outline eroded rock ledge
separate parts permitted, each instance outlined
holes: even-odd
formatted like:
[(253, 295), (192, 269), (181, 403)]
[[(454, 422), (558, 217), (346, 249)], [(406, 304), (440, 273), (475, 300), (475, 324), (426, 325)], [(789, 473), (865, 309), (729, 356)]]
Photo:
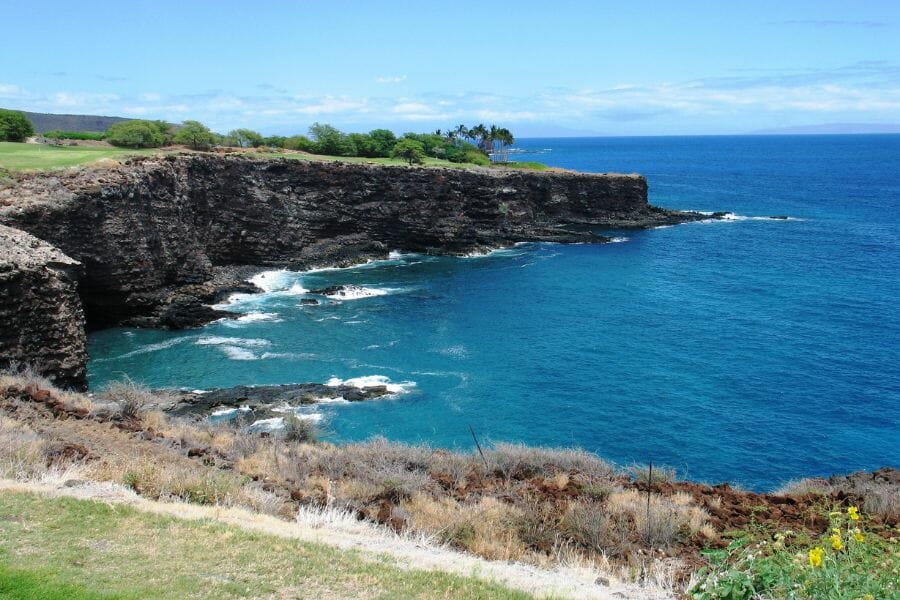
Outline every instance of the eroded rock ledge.
[[(390, 250), (451, 254), (507, 245), (520, 241), (604, 241), (592, 228), (643, 228), (709, 217), (648, 206), (646, 179), (637, 175), (592, 174), (392, 167), (293, 160), (255, 160), (238, 157), (194, 154), (129, 160), (119, 167), (25, 176), (15, 187), (0, 191), (0, 223), (22, 230), (58, 248), (71, 262), (65, 285), (59, 277), (36, 284), (47, 298), (41, 317), (15, 309), (9, 335), (40, 348), (57, 335), (49, 326), (55, 317), (66, 322), (58, 331), (70, 332), (82, 340), (65, 359), (60, 355), (42, 368), (53, 374), (65, 366), (67, 382), (77, 381), (84, 368), (82, 317), (72, 286), (77, 274), (79, 296), (90, 328), (124, 325), (173, 328), (194, 326), (224, 315), (207, 306), (232, 291), (254, 289), (245, 282), (247, 266), (292, 268), (353, 263), (369, 258), (384, 258)], [(47, 353), (7, 344), (0, 349), (0, 361), (14, 356), (40, 364)], [(25, 297), (4, 287), (8, 303), (25, 302)], [(62, 316), (59, 305), (72, 308)]]

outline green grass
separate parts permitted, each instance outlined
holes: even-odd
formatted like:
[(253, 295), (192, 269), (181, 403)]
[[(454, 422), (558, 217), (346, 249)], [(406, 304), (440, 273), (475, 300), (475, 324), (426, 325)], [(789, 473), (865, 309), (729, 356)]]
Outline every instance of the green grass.
[[(121, 159), (128, 156), (157, 154), (166, 152), (158, 149), (134, 149), (110, 147), (98, 147), (78, 146), (74, 147), (39, 144), (0, 142), (0, 168), (13, 172), (20, 171), (38, 171), (90, 164), (104, 158)], [(268, 159), (277, 158), (286, 158), (296, 160), (355, 163), (397, 166), (404, 166), (408, 163), (401, 159), (329, 156), (288, 152), (267, 152), (262, 151), (242, 154), (247, 157)], [(462, 169), (474, 169), (475, 165), (467, 163), (456, 163), (441, 159), (426, 157), (423, 166)], [(540, 163), (530, 162), (511, 162), (491, 168), (503, 168), (533, 170), (547, 170), (547, 166)]]
[(29, 599), (205, 599), (266, 597), (377, 598), (383, 599), (436, 598), (522, 599), (531, 597), (479, 579), (436, 572), (402, 570), (386, 557), (370, 557), (321, 545), (284, 539), (207, 521), (189, 521), (143, 513), (129, 507), (68, 498), (48, 499), (34, 494), (0, 492), (0, 599)]
[[(284, 158), (296, 160), (327, 162), (339, 162), (359, 164), (373, 164), (395, 166), (407, 166), (408, 162), (402, 159), (336, 156), (286, 152), (282, 153), (274, 152), (255, 152), (244, 155), (256, 158)], [(476, 165), (465, 163), (455, 163), (447, 160), (428, 157), (424, 158), (424, 166), (433, 167), (441, 167), (463, 169), (472, 168)]]
[(504, 167), (512, 169), (527, 170), (541, 171), (550, 169), (549, 167), (543, 163), (528, 161), (509, 161), (511, 162), (497, 164), (497, 166)]
[(42, 144), (33, 144), (6, 142), (0, 142), (0, 167), (13, 171), (28, 171), (54, 169), (88, 164), (104, 158), (120, 159), (128, 156), (153, 154), (158, 153), (159, 149), (132, 149), (109, 147), (93, 147), (79, 146), (73, 147)]

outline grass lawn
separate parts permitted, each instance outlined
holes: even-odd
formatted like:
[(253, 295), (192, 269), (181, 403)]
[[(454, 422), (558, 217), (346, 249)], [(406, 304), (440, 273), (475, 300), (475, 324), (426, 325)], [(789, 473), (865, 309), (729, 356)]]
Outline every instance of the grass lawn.
[(377, 598), (381, 599), (440, 598), (526, 599), (531, 597), (486, 581), (437, 572), (401, 570), (387, 558), (373, 558), (327, 546), (279, 538), (211, 522), (183, 520), (140, 512), (130, 507), (68, 498), (51, 499), (28, 493), (1, 492), (0, 497), (0, 598), (22, 600), (162, 599), (277, 598)]
[(0, 142), (0, 166), (10, 171), (19, 171), (42, 170), (67, 167), (91, 163), (103, 158), (112, 158), (117, 159), (128, 156), (159, 153), (159, 149), (132, 149), (108, 147), (74, 147), (6, 142)]
[[(167, 151), (158, 149), (134, 149), (110, 147), (98, 147), (78, 146), (74, 147), (6, 142), (0, 142), (0, 167), (9, 171), (36, 171), (90, 164), (104, 158), (120, 159), (127, 156), (160, 154)], [(341, 162), (404, 166), (407, 162), (401, 159), (330, 156), (309, 154), (296, 152), (269, 152), (261, 151), (241, 154), (253, 158), (285, 158), (297, 160)], [(462, 169), (474, 169), (475, 165), (467, 163), (456, 163), (441, 159), (426, 157), (423, 166)], [(543, 170), (548, 167), (539, 163), (512, 162), (501, 165), (494, 165), (493, 168), (502, 168), (532, 170)]]

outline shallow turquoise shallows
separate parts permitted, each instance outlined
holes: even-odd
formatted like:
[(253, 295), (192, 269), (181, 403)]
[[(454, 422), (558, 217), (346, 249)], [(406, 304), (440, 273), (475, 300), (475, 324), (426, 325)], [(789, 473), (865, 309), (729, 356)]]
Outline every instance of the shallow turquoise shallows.
[[(259, 276), (268, 293), (234, 299), (227, 308), (247, 314), (241, 319), (183, 332), (113, 329), (91, 335), (89, 375), (93, 388), (125, 374), (148, 385), (199, 388), (382, 376), (400, 388), (392, 399), (351, 404), (336, 402), (316, 406), (332, 441), (360, 440), (378, 434), (397, 440), (466, 449), (472, 445), (468, 425), (488, 441), (516, 441), (534, 445), (580, 446), (620, 464), (655, 462), (677, 467), (681, 476), (713, 482), (730, 481), (761, 491), (793, 478), (900, 464), (900, 135), (802, 136), (537, 139), (519, 141), (520, 158), (584, 171), (641, 172), (649, 180), (651, 203), (673, 208), (732, 212), (732, 219), (638, 232), (611, 232), (619, 242), (602, 245), (525, 244), (483, 257), (445, 258), (392, 254), (392, 259), (351, 269), (303, 273), (271, 272)], [(339, 283), (361, 285), (355, 296), (316, 306), (301, 305), (304, 291)]]

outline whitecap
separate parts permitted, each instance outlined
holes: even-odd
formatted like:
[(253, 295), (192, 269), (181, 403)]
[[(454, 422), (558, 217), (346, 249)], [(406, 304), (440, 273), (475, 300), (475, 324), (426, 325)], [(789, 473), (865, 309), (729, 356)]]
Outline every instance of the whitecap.
[(629, 241), (629, 238), (624, 236), (617, 236), (611, 238), (608, 243), (623, 243)]
[(212, 336), (204, 336), (196, 340), (195, 345), (225, 345), (247, 347), (262, 347), (271, 345), (270, 341), (265, 339), (247, 338)]
[(293, 360), (306, 359), (313, 359), (317, 358), (317, 355), (312, 353), (298, 353), (286, 352), (282, 353), (274, 352), (265, 352), (259, 357), (262, 359), (289, 359)]
[(235, 415), (240, 412), (250, 412), (250, 408), (246, 406), (242, 406), (238, 408), (227, 408), (219, 409), (214, 411), (209, 415), (212, 417), (227, 417)]
[(152, 344), (145, 345), (116, 357), (118, 359), (127, 358), (138, 355), (163, 350), (169, 348), (193, 338), (191, 337), (179, 337)]
[(268, 321), (269, 322), (282, 322), (283, 320), (279, 318), (277, 313), (252, 312), (243, 315), (235, 319), (223, 319), (222, 321), (223, 325), (232, 328), (237, 328), (249, 323)]
[(249, 360), (257, 360), (257, 356), (247, 349), (235, 346), (231, 346), (226, 345), (219, 347), (226, 355), (230, 360), (240, 360), (244, 361)]
[(258, 420), (252, 423), (249, 428), (252, 431), (273, 431), (285, 428), (284, 427), (284, 419), (281, 417), (277, 417), (273, 418)]
[(458, 358), (463, 358), (467, 357), (469, 353), (465, 347), (461, 345), (452, 346), (444, 348), (437, 350), (437, 353), (447, 356), (450, 356)]
[(395, 291), (389, 288), (375, 288), (351, 285), (346, 285), (334, 293), (326, 295), (327, 298), (335, 300), (352, 300), (385, 295)]
[(384, 386), (392, 394), (406, 393), (417, 384), (412, 381), (407, 381), (399, 383), (392, 383), (388, 377), (381, 375), (369, 375), (343, 380), (334, 376), (326, 382), (327, 386), (334, 387), (345, 385), (355, 387), (362, 389), (373, 387)]
[(270, 292), (285, 288), (289, 280), (293, 278), (295, 274), (285, 269), (280, 270), (264, 271), (250, 278), (248, 281), (264, 291), (265, 292)]

